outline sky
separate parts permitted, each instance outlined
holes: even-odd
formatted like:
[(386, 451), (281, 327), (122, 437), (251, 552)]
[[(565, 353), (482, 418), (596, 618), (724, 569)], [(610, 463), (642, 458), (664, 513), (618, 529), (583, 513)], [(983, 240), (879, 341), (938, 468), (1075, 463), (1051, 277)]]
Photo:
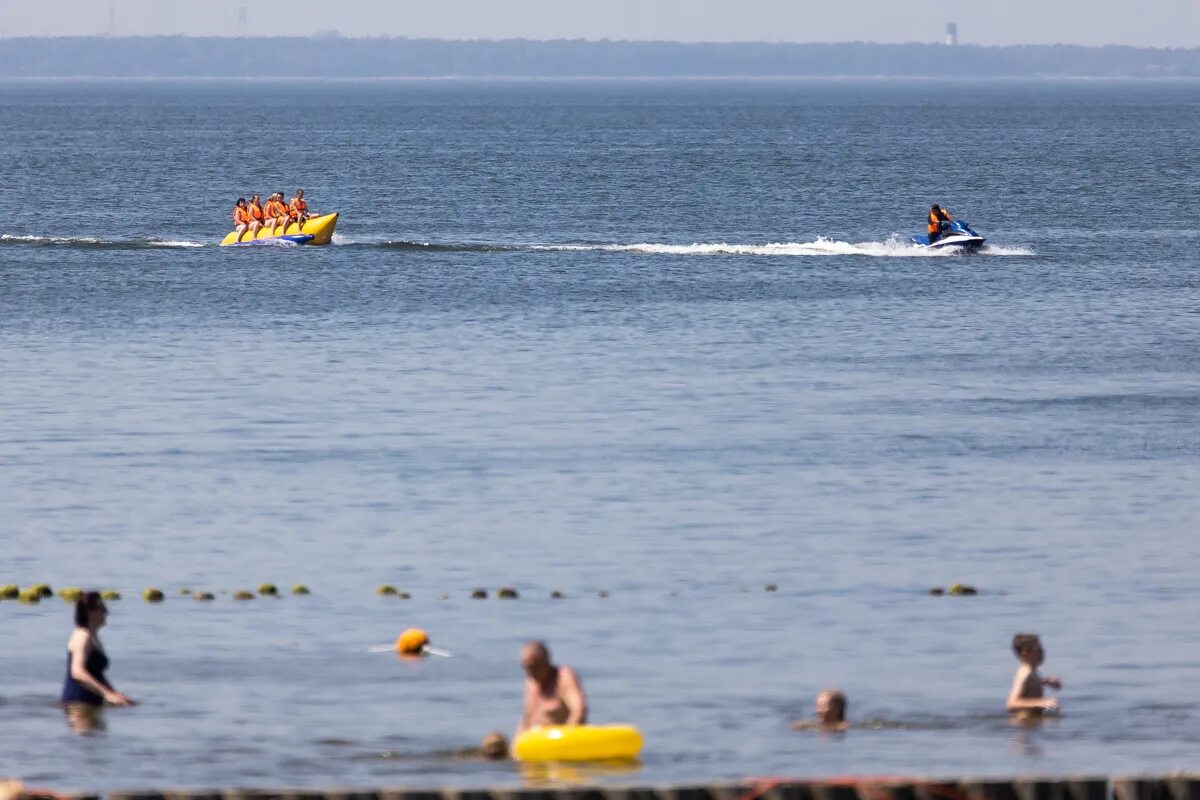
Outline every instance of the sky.
[[(1115, 44), (1164, 47), (1200, 47), (1200, 0), (286, 0), (279, 2), (244, 0), (248, 35), (306, 35), (337, 30), (343, 36), (399, 36), (455, 39), (562, 38), (697, 41), (880, 42), (929, 42), (942, 40), (946, 22), (957, 22), (960, 42), (978, 44)], [(0, 0), (0, 36), (116, 35), (239, 35), (239, 0)]]

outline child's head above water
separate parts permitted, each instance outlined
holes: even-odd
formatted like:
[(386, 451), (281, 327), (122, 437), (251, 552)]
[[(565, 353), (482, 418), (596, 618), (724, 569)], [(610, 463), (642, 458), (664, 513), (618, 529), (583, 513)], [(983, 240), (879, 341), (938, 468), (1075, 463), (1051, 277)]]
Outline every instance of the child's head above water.
[(818, 722), (823, 724), (845, 723), (847, 699), (844, 693), (836, 689), (827, 689), (818, 694), (816, 700), (816, 717)]
[(1045, 654), (1038, 635), (1021, 633), (1014, 636), (1012, 642), (1012, 646), (1014, 653), (1020, 661), (1037, 666), (1043, 662)]
[(507, 759), (509, 755), (508, 744), (503, 734), (494, 731), (487, 734), (483, 739), (481, 745), (481, 752), (484, 757), (489, 760), (500, 760)]

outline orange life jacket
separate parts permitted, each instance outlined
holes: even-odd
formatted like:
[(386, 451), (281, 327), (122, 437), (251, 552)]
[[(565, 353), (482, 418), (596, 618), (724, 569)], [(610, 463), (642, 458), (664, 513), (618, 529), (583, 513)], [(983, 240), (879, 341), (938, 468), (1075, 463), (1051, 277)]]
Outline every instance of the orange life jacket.
[(276, 200), (274, 204), (274, 212), (270, 215), (277, 218), (288, 216), (286, 205), (280, 200)]
[(298, 197), (294, 197), (291, 201), (290, 206), (290, 210), (295, 214), (302, 214), (307, 213), (308, 209), (306, 201)]
[(240, 206), (235, 206), (233, 213), (233, 219), (235, 227), (244, 223), (248, 223), (250, 218), (246, 209)]
[(953, 221), (949, 214), (945, 209), (940, 209), (940, 213), (930, 210), (927, 230), (929, 235), (934, 235), (940, 232), (940, 223), (943, 221)]
[(261, 222), (264, 218), (264, 210), (258, 203), (252, 203), (249, 207), (249, 215), (251, 219)]

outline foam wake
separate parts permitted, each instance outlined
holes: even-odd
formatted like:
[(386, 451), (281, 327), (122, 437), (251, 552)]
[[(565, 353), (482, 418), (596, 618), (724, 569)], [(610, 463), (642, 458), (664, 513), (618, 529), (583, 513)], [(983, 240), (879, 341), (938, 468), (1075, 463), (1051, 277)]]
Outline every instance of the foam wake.
[[(362, 241), (335, 234), (332, 243), (337, 246), (431, 253), (475, 252), (585, 252), (636, 253), (667, 256), (809, 257), (814, 256), (850, 256), (896, 258), (941, 258), (966, 256), (1031, 256), (1035, 253), (1028, 248), (987, 245), (972, 253), (957, 249), (930, 249), (919, 247), (900, 237), (892, 237), (884, 241), (854, 243), (820, 237), (813, 241), (757, 244), (717, 243), (672, 244), (654, 243), (540, 243), (436, 242), (403, 240), (383, 241)], [(111, 240), (92, 237), (62, 237), (2, 234), (0, 245), (15, 245), (115, 250), (196, 248), (207, 246), (199, 241), (153, 239)], [(290, 241), (270, 241), (281, 246), (294, 246)]]
[(127, 240), (111, 240), (93, 237), (64, 237), (4, 234), (0, 236), (0, 245), (15, 245), (94, 249), (113, 249), (117, 250), (138, 249), (157, 249), (194, 248), (206, 246), (202, 243), (183, 240), (167, 240), (154, 238)]
[(651, 243), (618, 244), (614, 243), (550, 243), (512, 244), (490, 243), (438, 243), (401, 240), (375, 243), (346, 241), (341, 243), (359, 246), (418, 252), (590, 252), (635, 253), (670, 256), (734, 256), (757, 257), (802, 256), (853, 256), (899, 258), (943, 258), (970, 255), (995, 256), (1033, 256), (1034, 251), (1024, 248), (987, 245), (972, 253), (958, 249), (930, 249), (919, 247), (904, 239), (894, 237), (884, 241), (854, 243), (820, 237), (813, 241), (758, 244), (716, 243), (673, 244)]

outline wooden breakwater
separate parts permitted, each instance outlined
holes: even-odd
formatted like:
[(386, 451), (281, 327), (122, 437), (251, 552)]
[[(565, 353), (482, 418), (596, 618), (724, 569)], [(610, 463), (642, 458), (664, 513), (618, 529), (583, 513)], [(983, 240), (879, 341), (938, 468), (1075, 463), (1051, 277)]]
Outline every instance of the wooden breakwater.
[(773, 778), (751, 779), (726, 783), (635, 786), (545, 786), (498, 788), (397, 789), (356, 789), (352, 788), (310, 789), (146, 790), (72, 794), (79, 800), (1200, 800), (1200, 774), (1187, 773), (1154, 777), (1026, 777), (1011, 779), (969, 779), (939, 780), (892, 777), (844, 777), (815, 780)]

